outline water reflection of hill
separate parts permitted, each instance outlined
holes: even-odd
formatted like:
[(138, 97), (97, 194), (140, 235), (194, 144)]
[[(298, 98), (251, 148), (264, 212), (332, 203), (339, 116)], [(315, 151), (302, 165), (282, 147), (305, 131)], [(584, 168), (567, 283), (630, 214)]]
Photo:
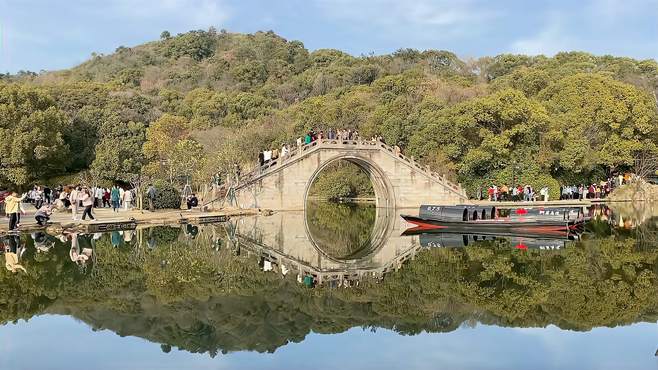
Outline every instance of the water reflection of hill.
[[(307, 288), (297, 282), (295, 276), (259, 270), (257, 256), (230, 248), (223, 238), (224, 230), (218, 227), (204, 227), (196, 234), (186, 234), (173, 238), (171, 232), (144, 233), (114, 247), (110, 236), (88, 241), (96, 250), (97, 262), (83, 269), (70, 261), (68, 247), (58, 242), (49, 252), (38, 252), (30, 246), (22, 258), (27, 274), (0, 271), (0, 315), (4, 323), (45, 313), (67, 314), (82, 320), (94, 328), (111, 330), (121, 335), (131, 335), (189, 351), (211, 353), (246, 350), (272, 351), (289, 342), (300, 342), (309, 332), (336, 333), (355, 326), (389, 328), (404, 334), (414, 334), (423, 331), (442, 332), (478, 322), (515, 327), (541, 327), (551, 324), (575, 330), (588, 330), (594, 327), (622, 325), (640, 321), (656, 321), (658, 315), (658, 248), (637, 250), (634, 239), (619, 241), (612, 237), (586, 240), (559, 251), (516, 250), (504, 241), (494, 241), (459, 249), (425, 249), (400, 269), (390, 273), (382, 280), (364, 280), (351, 289)], [(150, 249), (149, 237), (165, 241)], [(29, 236), (23, 236), (22, 242), (29, 242)]]

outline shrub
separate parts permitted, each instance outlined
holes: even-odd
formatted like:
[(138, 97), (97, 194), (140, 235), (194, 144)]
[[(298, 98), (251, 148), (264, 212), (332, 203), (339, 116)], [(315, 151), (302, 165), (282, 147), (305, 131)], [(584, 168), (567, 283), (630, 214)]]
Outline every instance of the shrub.
[(172, 185), (163, 181), (159, 181), (154, 183), (156, 191), (156, 196), (154, 200), (154, 207), (157, 209), (179, 209), (181, 205), (181, 195), (178, 189)]

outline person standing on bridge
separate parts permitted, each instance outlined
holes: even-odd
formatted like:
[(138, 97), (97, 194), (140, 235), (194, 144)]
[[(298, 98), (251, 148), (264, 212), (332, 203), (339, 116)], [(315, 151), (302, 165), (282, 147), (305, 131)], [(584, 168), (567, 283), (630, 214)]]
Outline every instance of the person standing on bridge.
[(240, 176), (241, 174), (241, 170), (239, 165), (236, 161), (236, 163), (234, 163), (234, 170), (235, 182), (236, 184), (239, 183)]
[(304, 144), (307, 145), (311, 143), (312, 141), (312, 133), (309, 131), (305, 136), (304, 140)]
[(265, 162), (265, 156), (263, 151), (261, 151), (260, 153), (259, 151), (259, 155), (258, 159), (259, 163), (259, 167), (263, 167), (263, 166)]
[(288, 144), (283, 144), (281, 148), (280, 155), (281, 159), (283, 160), (287, 159), (287, 157), (290, 151)]

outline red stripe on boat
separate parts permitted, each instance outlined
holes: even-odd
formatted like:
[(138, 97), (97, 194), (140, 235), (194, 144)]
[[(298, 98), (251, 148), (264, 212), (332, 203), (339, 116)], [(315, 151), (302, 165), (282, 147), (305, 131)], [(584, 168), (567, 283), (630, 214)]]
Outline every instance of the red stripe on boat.
[(437, 225), (414, 220), (405, 220), (408, 222), (417, 225), (418, 228), (424, 230), (440, 229), (444, 229), (448, 227), (448, 226)]

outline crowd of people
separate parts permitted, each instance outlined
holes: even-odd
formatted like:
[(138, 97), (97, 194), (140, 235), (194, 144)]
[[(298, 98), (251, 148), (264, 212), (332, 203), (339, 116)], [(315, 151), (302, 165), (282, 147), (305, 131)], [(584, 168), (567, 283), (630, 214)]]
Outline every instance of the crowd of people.
[(481, 200), (486, 199), (490, 201), (534, 201), (538, 200), (549, 201), (549, 189), (547, 186), (540, 189), (539, 194), (537, 194), (534, 188), (530, 185), (515, 185), (511, 186), (503, 185), (499, 187), (496, 185), (492, 185), (487, 188), (486, 193), (479, 189), (475, 199)]
[[(54, 211), (71, 210), (72, 220), (77, 221), (81, 215), (81, 220), (95, 220), (93, 208), (111, 208), (115, 213), (122, 209), (128, 211), (132, 208), (136, 195), (134, 189), (128, 189), (115, 185), (110, 188), (104, 187), (90, 187), (78, 185), (66, 186), (61, 185), (54, 188), (43, 186), (36, 186), (19, 196), (16, 192), (12, 192), (4, 199), (6, 215), (9, 219), (9, 231), (16, 230), (20, 226), (21, 216), (26, 214), (26, 206), (32, 205), (36, 210), (34, 217), (38, 225), (43, 226), (47, 224)], [(154, 188), (149, 186), (148, 194), (150, 210), (152, 210), (152, 198), (154, 198)]]
[[(559, 200), (566, 200), (603, 199), (611, 193), (613, 189), (627, 183), (632, 180), (633, 174), (620, 174), (602, 181), (588, 185), (584, 184), (574, 185), (564, 185), (559, 188)], [(490, 201), (548, 201), (550, 197), (550, 189), (545, 186), (541, 188), (538, 193), (531, 185), (516, 185), (510, 186), (504, 185), (500, 186), (492, 185), (485, 190), (479, 189), (475, 199), (481, 200), (486, 199)]]
[[(358, 130), (344, 129), (330, 129), (326, 131), (314, 129), (308, 131), (305, 135), (297, 138), (295, 143), (298, 150), (303, 146), (310, 144), (318, 140), (349, 140), (358, 141), (363, 140), (359, 134)], [(266, 166), (272, 161), (281, 158), (285, 159), (289, 156), (296, 146), (286, 143), (279, 148), (276, 148), (260, 152), (258, 158), (260, 167)], [(382, 141), (382, 136), (375, 136), (370, 139), (372, 141)]]

